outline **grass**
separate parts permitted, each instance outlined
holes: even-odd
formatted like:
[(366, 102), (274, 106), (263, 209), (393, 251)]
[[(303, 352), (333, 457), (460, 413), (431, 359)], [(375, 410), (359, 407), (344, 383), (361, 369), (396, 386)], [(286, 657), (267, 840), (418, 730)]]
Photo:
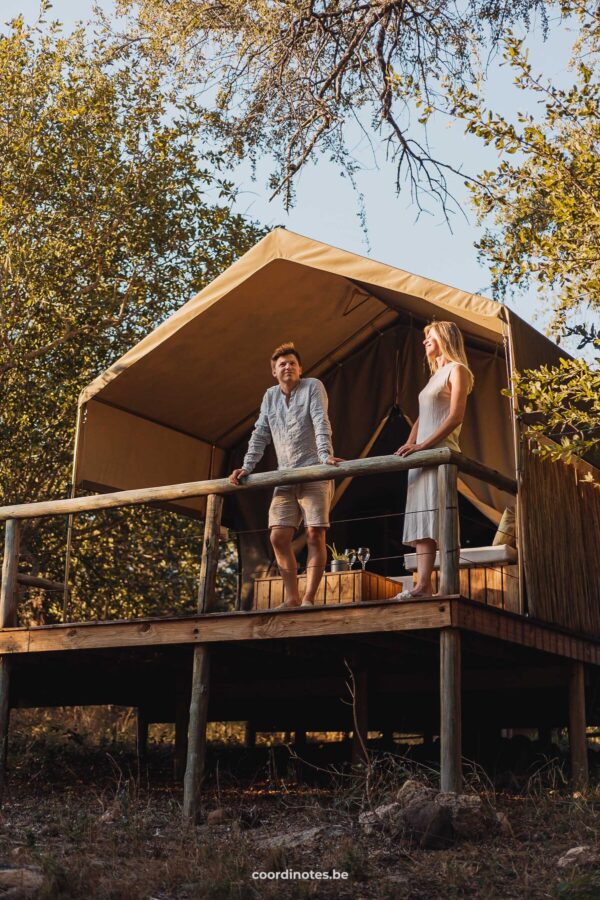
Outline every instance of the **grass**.
[[(218, 769), (205, 789), (203, 820), (197, 827), (183, 828), (181, 817), (181, 788), (171, 780), (171, 749), (167, 740), (153, 742), (149, 755), (150, 774), (138, 771), (132, 741), (132, 724), (123, 712), (98, 722), (90, 711), (76, 721), (55, 715), (27, 713), (17, 715), (11, 744), (9, 785), (0, 817), (0, 858), (5, 864), (38, 866), (46, 876), (40, 897), (53, 899), (90, 897), (111, 900), (162, 900), (250, 898), (393, 898), (399, 900), (528, 898), (600, 899), (600, 869), (578, 867), (568, 872), (557, 867), (558, 858), (575, 845), (600, 843), (600, 791), (571, 796), (560, 773), (551, 768), (524, 783), (522, 792), (496, 794), (487, 779), (476, 768), (469, 772), (469, 789), (483, 793), (508, 818), (512, 831), (477, 843), (465, 842), (439, 852), (417, 850), (381, 832), (366, 835), (357, 823), (360, 810), (389, 801), (408, 775), (435, 781), (434, 774), (405, 761), (382, 756), (365, 776), (339, 774), (324, 785), (306, 785), (265, 766), (254, 778), (237, 781)], [(289, 871), (347, 872), (346, 881), (253, 879), (253, 873)], [(291, 836), (311, 828), (321, 829), (313, 840), (282, 847), (267, 847), (268, 839), (280, 835)], [(223, 808), (224, 818), (212, 825), (206, 821), (209, 811)]]

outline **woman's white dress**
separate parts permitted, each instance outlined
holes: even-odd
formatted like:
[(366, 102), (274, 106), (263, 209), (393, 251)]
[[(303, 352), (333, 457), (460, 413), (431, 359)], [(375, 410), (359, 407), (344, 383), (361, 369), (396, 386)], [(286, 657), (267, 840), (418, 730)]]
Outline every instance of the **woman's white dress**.
[[(417, 541), (428, 538), (438, 541), (438, 508), (437, 467), (409, 470), (406, 510), (404, 523), (403, 544), (414, 545)], [(416, 442), (420, 443), (425, 440), (438, 429), (449, 413), (451, 392), (449, 377), (457, 363), (451, 362), (437, 369), (419, 395), (419, 422)], [(459, 451), (458, 437), (461, 429), (460, 424), (435, 447), (446, 447)]]

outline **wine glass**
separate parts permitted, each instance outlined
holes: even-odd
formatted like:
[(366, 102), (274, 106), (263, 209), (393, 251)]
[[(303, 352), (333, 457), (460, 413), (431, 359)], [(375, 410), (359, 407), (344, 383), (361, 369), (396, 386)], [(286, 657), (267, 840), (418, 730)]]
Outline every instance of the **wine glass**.
[(370, 558), (371, 554), (370, 548), (366, 547), (359, 547), (357, 553), (357, 557), (361, 564), (363, 572), (365, 570), (366, 565)]
[(348, 561), (349, 567), (351, 570), (357, 558), (356, 550), (348, 548), (344, 551), (344, 555)]

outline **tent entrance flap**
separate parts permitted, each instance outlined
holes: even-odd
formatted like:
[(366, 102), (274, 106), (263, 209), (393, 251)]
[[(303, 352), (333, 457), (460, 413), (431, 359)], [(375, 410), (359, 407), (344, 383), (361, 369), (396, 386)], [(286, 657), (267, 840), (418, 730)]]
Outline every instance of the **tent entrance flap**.
[[(223, 475), (225, 451), (206, 442), (98, 401), (90, 400), (82, 409), (83, 420), (75, 467), (76, 487), (100, 490), (114, 490), (150, 487), (208, 479)], [(204, 509), (203, 498), (177, 501), (177, 507), (197, 513)]]

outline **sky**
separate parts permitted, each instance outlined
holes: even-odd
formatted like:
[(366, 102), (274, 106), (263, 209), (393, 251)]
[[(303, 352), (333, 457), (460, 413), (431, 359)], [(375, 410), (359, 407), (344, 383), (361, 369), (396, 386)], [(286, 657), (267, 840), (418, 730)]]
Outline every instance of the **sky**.
[[(268, 226), (282, 225), (299, 233), (465, 290), (490, 296), (490, 278), (486, 267), (479, 262), (474, 244), (483, 231), (468, 206), (467, 192), (462, 179), (456, 178), (451, 185), (466, 214), (453, 215), (451, 231), (439, 210), (432, 206), (430, 213), (419, 217), (407, 194), (395, 195), (395, 167), (385, 160), (383, 143), (374, 156), (364, 139), (355, 148), (356, 155), (364, 165), (356, 178), (358, 188), (364, 197), (368, 235), (366, 239), (359, 218), (359, 205), (352, 186), (327, 159), (323, 158), (305, 168), (296, 184), (296, 204), (288, 213), (279, 199), (269, 202), (266, 180), (269, 171), (267, 165), (259, 167), (257, 180), (253, 181), (249, 167), (241, 167), (231, 178), (239, 187), (237, 209)], [(484, 147), (480, 140), (464, 134), (461, 124), (450, 126), (445, 122), (434, 122), (429, 134), (432, 151), (472, 175), (497, 166), (498, 156), (495, 150)], [(572, 35), (564, 25), (557, 27), (551, 23), (548, 39), (544, 41), (540, 28), (534, 24), (526, 38), (533, 66), (558, 84), (572, 81), (567, 68)], [(486, 103), (509, 118), (527, 105), (524, 95), (513, 86), (511, 74), (498, 58), (491, 66), (485, 89)], [(68, 28), (91, 17), (95, 0), (53, 0), (50, 18), (60, 20)], [(508, 299), (509, 304), (523, 317), (540, 329), (544, 328), (545, 321), (533, 290)], [(1, 21), (5, 22), (15, 15), (22, 14), (28, 22), (36, 19), (39, 8), (39, 0), (0, 0)], [(99, 0), (98, 5), (108, 13), (113, 9), (112, 0)]]

